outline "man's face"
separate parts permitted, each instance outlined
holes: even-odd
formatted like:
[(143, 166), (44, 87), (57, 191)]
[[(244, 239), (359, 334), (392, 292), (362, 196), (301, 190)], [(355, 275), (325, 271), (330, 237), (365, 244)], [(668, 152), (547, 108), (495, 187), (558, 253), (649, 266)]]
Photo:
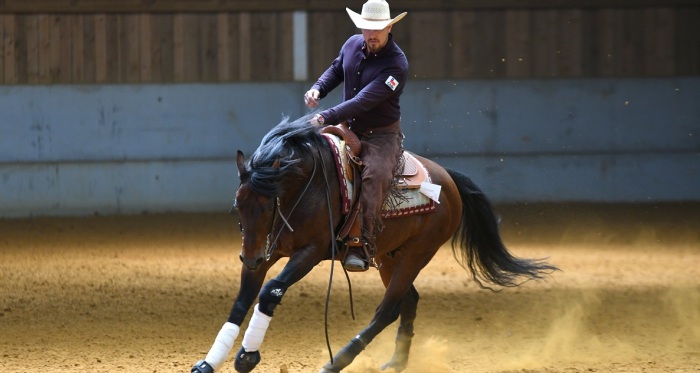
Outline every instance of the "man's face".
[(387, 44), (390, 31), (391, 31), (392, 25), (390, 25), (385, 28), (381, 30), (370, 30), (362, 29), (362, 33), (366, 44), (370, 53), (377, 53)]

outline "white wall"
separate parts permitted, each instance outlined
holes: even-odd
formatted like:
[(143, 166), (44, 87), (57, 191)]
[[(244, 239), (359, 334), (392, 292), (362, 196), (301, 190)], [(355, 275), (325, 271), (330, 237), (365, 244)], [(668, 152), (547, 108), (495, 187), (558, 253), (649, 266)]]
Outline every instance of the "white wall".
[[(0, 86), (0, 218), (45, 215), (73, 215), (181, 211), (227, 211), (238, 183), (234, 162), (236, 149), (251, 155), (263, 135), (285, 115), (297, 117), (305, 113), (302, 96), (309, 83), (274, 83), (266, 84), (227, 84), (83, 86)], [(403, 123), (407, 148), (467, 174), (496, 202), (537, 201), (593, 201), (597, 202), (700, 201), (700, 78), (626, 80), (410, 81), (402, 97)], [(337, 91), (322, 103), (327, 107), (341, 99)]]

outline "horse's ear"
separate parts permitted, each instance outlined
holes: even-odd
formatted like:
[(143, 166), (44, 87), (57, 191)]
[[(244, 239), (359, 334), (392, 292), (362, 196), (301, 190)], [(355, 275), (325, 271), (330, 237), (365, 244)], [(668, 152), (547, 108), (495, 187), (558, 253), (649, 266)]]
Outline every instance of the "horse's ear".
[(237, 162), (238, 174), (239, 178), (246, 172), (245, 163), (245, 158), (243, 153), (239, 150), (237, 152)]

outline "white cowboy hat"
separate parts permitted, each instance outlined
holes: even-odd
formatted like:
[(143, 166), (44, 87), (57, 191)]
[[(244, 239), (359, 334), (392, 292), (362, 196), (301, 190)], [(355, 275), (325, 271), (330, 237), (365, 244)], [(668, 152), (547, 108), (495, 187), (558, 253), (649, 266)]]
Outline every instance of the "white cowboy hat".
[(382, 30), (388, 26), (398, 22), (408, 13), (404, 12), (392, 19), (390, 13), (389, 4), (384, 0), (367, 0), (367, 2), (363, 5), (361, 15), (347, 8), (346, 10), (352, 21), (353, 21), (357, 28), (369, 30)]

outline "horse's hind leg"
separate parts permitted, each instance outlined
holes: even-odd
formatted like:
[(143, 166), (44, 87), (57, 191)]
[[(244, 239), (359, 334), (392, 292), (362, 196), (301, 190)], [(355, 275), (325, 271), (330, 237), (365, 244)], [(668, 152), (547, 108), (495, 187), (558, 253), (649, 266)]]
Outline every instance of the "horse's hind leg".
[[(390, 280), (384, 282), (389, 284), (384, 296), (376, 311), (371, 323), (334, 356), (333, 361), (326, 364), (319, 373), (337, 373), (349, 365), (359, 354), (378, 334), (399, 317), (402, 301), (407, 298), (406, 295), (419, 272), (427, 262), (427, 259), (402, 257), (400, 253), (395, 268), (391, 273)], [(407, 304), (407, 314), (411, 307)], [(417, 302), (417, 298), (410, 298)], [(415, 313), (415, 310), (410, 313)]]
[(419, 295), (413, 284), (401, 302), (400, 311), (400, 322), (395, 342), (395, 350), (391, 360), (382, 366), (380, 370), (386, 370), (391, 368), (397, 373), (405, 370), (408, 360), (409, 353), (414, 333), (414, 322), (416, 317), (417, 305), (419, 299)]
[[(402, 372), (406, 368), (413, 335), (414, 335), (414, 322), (416, 318), (419, 295), (414, 285), (411, 285), (406, 294), (400, 303), (400, 321), (395, 342), (395, 350), (391, 360), (382, 366), (380, 370), (385, 370), (392, 368), (396, 372)], [(381, 258), (381, 265), (379, 272), (385, 287), (388, 287), (395, 269), (397, 259), (401, 257), (402, 253), (397, 252), (395, 256), (390, 256), (386, 255)]]

